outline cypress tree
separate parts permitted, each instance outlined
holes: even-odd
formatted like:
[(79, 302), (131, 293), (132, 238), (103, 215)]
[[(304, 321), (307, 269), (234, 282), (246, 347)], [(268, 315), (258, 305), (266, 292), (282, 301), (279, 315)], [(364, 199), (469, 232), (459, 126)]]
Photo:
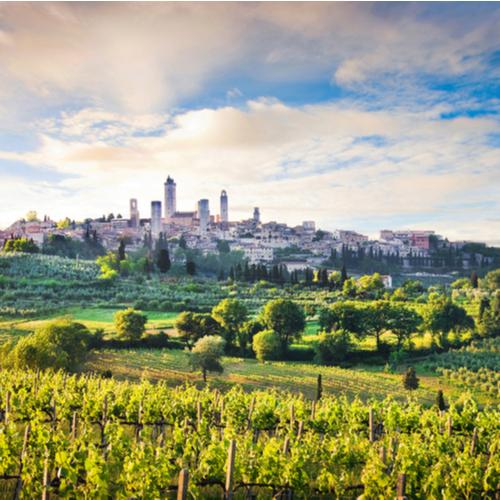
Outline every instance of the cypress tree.
[(472, 287), (476, 289), (478, 288), (478, 275), (476, 271), (473, 271), (471, 274), (470, 279)]
[(167, 248), (161, 248), (158, 255), (157, 263), (160, 273), (167, 273), (171, 267), (171, 263), (168, 250)]
[(348, 277), (346, 268), (345, 263), (343, 263), (341, 271), (341, 286), (343, 286), (344, 282), (347, 281)]
[(120, 262), (126, 259), (125, 250), (125, 244), (123, 240), (123, 238), (120, 242), (118, 249), (118, 259)]
[(187, 261), (186, 262), (186, 273), (192, 276), (196, 274), (196, 267), (195, 262), (189, 260)]
[(408, 367), (404, 375), (403, 376), (403, 384), (405, 389), (410, 390), (415, 390), (418, 388), (419, 384), (419, 380), (416, 375), (416, 372), (414, 367)]
[(444, 411), (446, 408), (443, 392), (440, 388), (437, 393), (436, 399), (436, 403), (440, 411)]
[(322, 377), (320, 373), (317, 378), (317, 386), (316, 397), (316, 401), (318, 401), (321, 399), (322, 393)]

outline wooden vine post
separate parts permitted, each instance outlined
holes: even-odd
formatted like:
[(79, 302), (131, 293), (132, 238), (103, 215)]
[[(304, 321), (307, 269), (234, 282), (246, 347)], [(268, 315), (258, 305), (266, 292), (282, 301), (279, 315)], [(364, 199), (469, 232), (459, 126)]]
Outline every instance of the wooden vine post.
[(4, 423), (7, 424), (9, 419), (10, 407), (10, 393), (8, 390), (5, 395), (5, 399), (4, 418)]
[(477, 447), (478, 436), (478, 432), (476, 426), (473, 431), (472, 440), (471, 438), (470, 453), (472, 455), (474, 455)]
[(283, 455), (287, 455), (289, 450), (289, 438), (290, 437), (286, 436), (284, 441), (283, 448)]
[(28, 423), (25, 429), (23, 444), (22, 450), (20, 458), (18, 473), (18, 477), (14, 499), (19, 500), (21, 494), (23, 482), (22, 479), (22, 475), (24, 464), (25, 459), (27, 454), (27, 449), (28, 443), (31, 427), (29, 423)]
[(225, 500), (233, 500), (234, 476), (234, 472), (236, 449), (236, 441), (233, 439), (231, 439), (229, 448), (228, 452), (228, 456), (226, 476), (225, 493)]
[(386, 449), (384, 445), (382, 445), (379, 450), (379, 455), (381, 462), (385, 465), (387, 465), (387, 458)]
[(44, 463), (43, 482), (42, 496), (42, 500), (49, 500), (49, 484), (50, 480), (49, 473), (49, 458), (47, 453), (45, 459)]
[(396, 491), (397, 500), (405, 500), (407, 499), (406, 494), (406, 474), (402, 473), (401, 472), (398, 476), (397, 483), (397, 493)]
[(369, 441), (373, 443), (375, 441), (374, 422), (374, 412), (373, 408), (370, 408), (369, 411)]
[(256, 400), (254, 395), (251, 401), (248, 413), (247, 422), (247, 428), (250, 429), (251, 427), (251, 423), (252, 415), (253, 413)]
[(74, 411), (72, 416), (71, 433), (71, 440), (73, 441), (76, 439), (77, 435), (77, 420), (78, 418), (77, 413), (78, 412)]
[(447, 430), (448, 436), (451, 436), (452, 434), (453, 428), (453, 424), (451, 415), (449, 415), (447, 421)]
[(177, 500), (186, 500), (187, 498), (189, 479), (189, 473), (188, 469), (184, 468), (180, 471), (178, 481)]
[(201, 401), (197, 401), (197, 426), (198, 432), (201, 428), (202, 418), (202, 406)]

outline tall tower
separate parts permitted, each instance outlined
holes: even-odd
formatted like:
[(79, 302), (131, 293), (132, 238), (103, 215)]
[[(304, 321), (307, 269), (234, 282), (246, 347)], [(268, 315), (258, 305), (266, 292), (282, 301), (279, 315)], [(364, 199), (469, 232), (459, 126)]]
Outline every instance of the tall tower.
[(130, 199), (130, 226), (134, 228), (140, 227), (139, 226), (139, 214), (137, 202), (137, 199)]
[(209, 199), (202, 199), (198, 201), (198, 216), (200, 228), (200, 233), (204, 233), (207, 231), (210, 218), (209, 207)]
[(162, 224), (161, 220), (162, 212), (161, 205), (161, 201), (151, 201), (151, 231), (153, 238), (157, 238), (162, 229)]
[(220, 222), (223, 224), (227, 224), (229, 220), (228, 215), (228, 198), (227, 194), (225, 190), (222, 190), (220, 198)]
[(176, 211), (176, 184), (174, 180), (169, 176), (164, 184), (165, 194), (165, 218), (168, 220), (173, 216)]
[(256, 208), (255, 206), (253, 214), (253, 218), (254, 222), (259, 223), (260, 223), (260, 210), (257, 206)]

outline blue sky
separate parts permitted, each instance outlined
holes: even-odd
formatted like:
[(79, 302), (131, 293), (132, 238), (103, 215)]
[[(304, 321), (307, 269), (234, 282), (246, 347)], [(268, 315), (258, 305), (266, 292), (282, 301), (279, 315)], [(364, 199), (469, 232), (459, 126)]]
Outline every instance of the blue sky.
[(58, 219), (67, 215), (77, 220), (110, 212), (126, 214), (129, 197), (137, 197), (141, 214), (148, 216), (150, 200), (162, 198), (162, 184), (169, 173), (177, 180), (179, 209), (191, 209), (199, 198), (209, 197), (212, 213), (217, 213), (219, 191), (228, 190), (231, 219), (246, 217), (259, 205), (264, 219), (295, 223), (312, 219), (325, 229), (350, 228), (373, 235), (383, 228), (432, 228), (452, 239), (481, 240), (500, 245), (500, 35), (500, 7), (498, 3), (117, 3), (2, 3), (0, 11), (0, 227), (5, 227), (31, 209)]

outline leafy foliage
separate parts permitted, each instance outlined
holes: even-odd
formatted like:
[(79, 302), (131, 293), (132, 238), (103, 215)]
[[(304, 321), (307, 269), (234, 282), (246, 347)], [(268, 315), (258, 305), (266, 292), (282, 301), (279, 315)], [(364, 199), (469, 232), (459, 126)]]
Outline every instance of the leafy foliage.
[(127, 340), (135, 340), (140, 338), (143, 334), (145, 330), (145, 325), (147, 321), (147, 317), (131, 308), (122, 311), (118, 311), (115, 315), (115, 327), (118, 337)]
[(281, 351), (281, 344), (279, 336), (273, 330), (264, 330), (254, 335), (252, 345), (254, 351), (257, 359), (261, 361), (271, 360), (279, 358)]

